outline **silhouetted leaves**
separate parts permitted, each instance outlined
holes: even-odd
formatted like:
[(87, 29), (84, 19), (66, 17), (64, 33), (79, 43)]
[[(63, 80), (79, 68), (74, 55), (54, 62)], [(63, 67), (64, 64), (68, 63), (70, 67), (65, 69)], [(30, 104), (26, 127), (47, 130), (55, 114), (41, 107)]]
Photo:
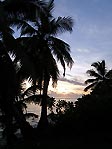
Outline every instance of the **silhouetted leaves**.
[(92, 90), (98, 85), (100, 85), (98, 84), (106, 80), (112, 79), (111, 74), (111, 70), (108, 71), (105, 65), (105, 60), (100, 61), (102, 62), (97, 61), (99, 62), (95, 62), (90, 66), (93, 66), (95, 69), (96, 70), (92, 69), (88, 70), (87, 73), (88, 74), (90, 74), (88, 75), (95, 78), (91, 79), (88, 79), (84, 82), (87, 84), (91, 84), (87, 86), (84, 90), (84, 91), (88, 91), (89, 89), (93, 89)]

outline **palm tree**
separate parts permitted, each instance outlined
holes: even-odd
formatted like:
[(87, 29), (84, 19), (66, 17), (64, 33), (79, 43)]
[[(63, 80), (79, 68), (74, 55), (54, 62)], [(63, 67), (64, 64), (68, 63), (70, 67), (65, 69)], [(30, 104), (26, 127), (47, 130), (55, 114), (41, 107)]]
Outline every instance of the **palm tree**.
[(84, 90), (84, 91), (88, 91), (89, 89), (93, 89), (92, 90), (101, 83), (105, 81), (110, 79), (111, 77), (112, 79), (111, 74), (112, 70), (110, 70), (108, 71), (105, 64), (105, 60), (100, 61), (102, 62), (97, 61), (99, 62), (95, 62), (90, 66), (92, 66), (96, 69), (91, 69), (87, 71), (87, 75), (88, 73), (91, 77), (95, 77), (91, 79), (87, 79), (85, 82), (85, 84), (91, 84), (87, 86)]
[[(28, 64), (32, 65), (32, 61), (29, 62), (30, 59), (26, 52), (22, 50), (21, 45), (18, 44), (12, 34), (14, 32), (11, 27), (14, 25), (18, 27), (19, 26), (19, 22), (23, 19), (24, 20), (31, 21), (31, 17), (32, 18), (39, 16), (41, 12), (45, 13), (44, 11), (44, 7), (45, 3), (41, 1), (29, 0), (30, 1), (22, 0), (18, 1), (12, 0), (5, 0), (1, 2), (0, 3), (0, 51), (0, 64), (2, 73), (0, 73), (0, 104), (2, 104), (2, 109), (5, 113), (7, 117), (7, 124), (6, 122), (7, 127), (7, 131), (10, 131), (9, 133), (11, 133), (10, 129), (11, 130), (9, 126), (11, 126), (13, 116), (14, 116), (16, 120), (22, 129), (22, 130), (26, 127), (22, 126), (26, 123), (22, 113), (20, 115), (20, 112), (15, 105), (16, 88), (17, 82), (17, 74), (15, 69), (14, 66), (18, 61), (21, 61), (22, 67), (21, 72), (24, 68), (24, 72), (27, 68), (28, 74), (27, 72), (27, 76), (28, 78), (31, 74), (34, 74), (33, 69), (28, 70), (30, 69), (25, 65)], [(13, 52), (11, 53), (15, 54), (16, 58), (14, 62), (14, 64), (10, 57), (8, 53), (9, 52)], [(22, 78), (26, 77), (26, 74), (25, 77), (22, 73)], [(4, 87), (4, 84), (8, 84), (8, 85)]]
[(39, 124), (44, 127), (47, 125), (47, 101), (46, 103), (49, 82), (51, 77), (53, 81), (53, 84), (57, 83), (58, 78), (59, 76), (59, 72), (57, 64), (57, 61), (59, 61), (63, 67), (64, 71), (63, 75), (65, 75), (65, 71), (66, 67), (65, 62), (67, 66), (71, 68), (73, 64), (73, 59), (71, 58), (70, 51), (70, 47), (67, 43), (60, 39), (56, 37), (58, 34), (63, 33), (67, 31), (71, 32), (72, 30), (73, 25), (73, 21), (71, 17), (59, 17), (56, 19), (54, 18), (51, 13), (53, 8), (54, 8), (54, 1), (52, 0), (50, 1), (49, 1), (46, 7), (46, 9), (51, 15), (47, 16), (44, 15), (40, 16), (40, 20), (39, 22), (35, 22), (36, 18), (34, 21), (34, 27), (32, 24), (28, 24), (24, 21), (24, 27), (21, 28), (21, 35), (29, 36), (17, 39), (19, 41), (25, 45), (29, 55), (31, 56), (37, 68), (36, 70), (37, 78), (37, 83), (38, 81), (42, 83), (40, 83), (43, 87), (43, 96), (42, 105), (41, 116)]

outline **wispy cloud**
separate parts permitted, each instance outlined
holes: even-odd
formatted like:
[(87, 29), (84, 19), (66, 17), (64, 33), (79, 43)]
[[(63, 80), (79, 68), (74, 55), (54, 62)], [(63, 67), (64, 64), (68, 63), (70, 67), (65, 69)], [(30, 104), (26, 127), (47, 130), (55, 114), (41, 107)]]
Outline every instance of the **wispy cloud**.
[(88, 49), (81, 48), (83, 49), (79, 48), (75, 50), (79, 51), (77, 52), (88, 53), (90, 52), (90, 50)]
[(51, 83), (50, 81), (49, 90), (49, 95), (54, 97), (56, 98), (65, 99), (63, 98), (68, 99), (68, 97), (71, 101), (72, 99), (75, 100), (80, 97), (84, 94), (84, 90), (85, 86), (83, 82), (82, 84), (80, 81), (73, 79), (75, 80), (70, 80), (66, 78), (60, 78), (59, 80), (56, 88), (51, 87)]
[(67, 82), (74, 85), (78, 85), (85, 86), (84, 83), (78, 81), (77, 79), (71, 80), (63, 77), (62, 79), (62, 77), (58, 79), (63, 82)]

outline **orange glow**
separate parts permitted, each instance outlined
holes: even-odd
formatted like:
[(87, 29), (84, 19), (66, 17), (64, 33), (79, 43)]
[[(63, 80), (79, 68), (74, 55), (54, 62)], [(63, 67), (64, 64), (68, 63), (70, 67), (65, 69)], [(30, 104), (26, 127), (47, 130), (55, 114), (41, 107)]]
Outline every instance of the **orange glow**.
[(84, 87), (80, 85), (76, 85), (66, 82), (62, 81), (58, 81), (57, 87), (55, 88), (53, 88), (51, 84), (52, 84), (50, 81), (49, 87), (49, 91), (56, 92), (54, 93), (61, 94), (69, 94), (71, 93), (74, 94), (72, 93), (77, 94), (83, 94), (84, 92), (83, 91)]
[[(69, 98), (73, 98), (76, 97), (76, 98), (84, 94), (88, 94), (88, 92), (84, 92), (83, 89), (84, 91), (84, 86), (79, 85), (75, 84), (77, 85), (64, 81), (61, 81), (59, 80), (56, 88), (53, 88), (52, 85), (52, 81), (50, 81), (48, 91), (49, 91), (48, 94), (56, 98), (57, 97)], [(23, 85), (26, 89), (32, 85), (27, 81), (25, 81)]]

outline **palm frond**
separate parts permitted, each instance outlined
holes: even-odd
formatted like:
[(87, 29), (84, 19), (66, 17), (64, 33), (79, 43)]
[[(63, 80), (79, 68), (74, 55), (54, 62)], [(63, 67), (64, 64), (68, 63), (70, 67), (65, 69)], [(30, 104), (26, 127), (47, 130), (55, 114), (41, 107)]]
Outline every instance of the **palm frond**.
[(65, 69), (66, 71), (65, 62), (63, 56), (60, 51), (57, 47), (53, 47), (53, 53), (56, 57), (58, 62), (59, 61), (60, 62), (62, 66), (64, 71), (63, 75), (65, 76)]
[(21, 36), (26, 35), (32, 36), (33, 35), (38, 34), (38, 31), (29, 24), (27, 23), (28, 24), (24, 24), (21, 29)]
[(57, 82), (59, 75), (59, 70), (55, 60), (50, 52), (49, 57), (49, 63), (47, 67), (48, 67), (48, 71), (52, 79), (53, 84), (51, 85), (55, 86), (57, 83)]
[[(36, 90), (40, 90), (40, 86), (38, 85), (34, 85), (30, 87), (26, 90), (25, 91), (22, 95), (22, 97), (27, 96), (31, 96), (29, 95), (34, 94), (34, 90), (36, 93)], [(42, 89), (42, 88), (41, 87), (41, 89)]]
[[(25, 97), (22, 101), (21, 99), (21, 102), (29, 103), (32, 103), (37, 104), (41, 106), (41, 102), (43, 98), (43, 95), (34, 95), (30, 96), (26, 98)], [(48, 108), (49, 108), (53, 107), (55, 103), (55, 99), (52, 97), (47, 96), (47, 104)]]
[(13, 18), (15, 15), (18, 18), (29, 20), (32, 20), (33, 18), (33, 20), (42, 14), (45, 14), (45, 9), (46, 3), (45, 1), (37, 0), (39, 1), (35, 0), (18, 0), (20, 1), (16, 0), (12, 0), (8, 1), (4, 1), (4, 8), (6, 12), (7, 12), (9, 16)]
[(66, 43), (60, 39), (52, 37), (51, 38), (51, 42), (52, 40), (51, 45), (52, 46), (51, 49), (53, 52), (53, 54), (57, 57), (57, 61), (58, 59), (61, 63), (65, 71), (65, 62), (66, 62), (68, 67), (71, 68), (73, 64), (74, 63), (72, 57), (71, 59), (70, 50), (70, 46)]
[(106, 78), (108, 79), (112, 79), (112, 69), (108, 71), (105, 75)]
[(53, 10), (54, 6), (54, 0), (49, 0), (47, 4), (47, 10), (50, 14), (52, 10)]
[[(95, 62), (90, 66), (93, 66), (96, 70), (96, 71), (92, 69), (88, 70), (87, 72), (90, 76), (95, 77), (93, 79), (89, 79), (85, 81), (86, 84), (93, 83), (91, 84), (85, 88), (85, 92), (86, 91), (90, 88), (95, 88), (99, 86), (100, 88), (101, 85), (106, 83), (111, 80), (112, 76), (112, 74), (111, 70), (109, 71), (107, 71), (105, 63), (105, 60), (100, 61), (102, 62), (97, 61), (99, 62)], [(91, 86), (94, 85), (96, 86)]]
[(93, 77), (95, 77), (101, 79), (102, 79), (102, 76), (94, 71), (92, 68), (90, 71), (89, 69), (86, 73)]
[(96, 78), (94, 79), (87, 79), (85, 82), (85, 84), (93, 83), (98, 81), (98, 79)]
[(96, 88), (95, 87), (97, 84), (97, 82), (95, 82), (87, 86), (84, 90), (85, 92), (89, 90), (90, 89)]
[(51, 33), (52, 35), (56, 35), (60, 33), (65, 33), (63, 32), (69, 31), (71, 34), (73, 26), (73, 21), (71, 17), (58, 17), (57, 21), (56, 19), (53, 19), (50, 23), (51, 29)]
[(28, 97), (23, 99), (22, 102), (29, 103), (31, 103), (40, 104), (43, 97), (43, 95), (32, 95)]
[(105, 60), (102, 60), (101, 63), (101, 72), (102, 76), (106, 76), (104, 75), (108, 72), (107, 71), (105, 63)]
[(99, 60), (98, 62), (95, 62), (90, 65), (94, 67), (95, 67), (97, 70), (100, 64)]
[[(37, 19), (38, 17), (41, 18), (39, 17), (44, 16), (48, 15), (46, 8), (47, 4), (47, 2), (40, 0), (36, 1), (38, 0), (33, 1), (35, 0), (31, 0), (31, 4), (33, 4), (32, 10), (33, 12), (35, 7), (36, 13), (36, 17), (33, 17)], [(34, 8), (33, 9), (33, 7), (34, 7)]]
[[(15, 20), (14, 18), (14, 22), (12, 19), (11, 26), (13, 27), (14, 26), (18, 27), (17, 28), (18, 31), (20, 28), (21, 32), (21, 36), (26, 35), (27, 35), (31, 36), (36, 34), (37, 32), (37, 30), (33, 27), (34, 26), (29, 23), (23, 20), (17, 19)], [(37, 23), (36, 22), (36, 24), (37, 24)]]
[(55, 47), (54, 46), (54, 45), (58, 47), (58, 49), (59, 47), (61, 52), (63, 49), (64, 53), (65, 51), (69, 53), (70, 52), (70, 48), (69, 44), (68, 44), (62, 40), (58, 38), (51, 36), (50, 35), (49, 39), (51, 46)]
[(96, 68), (97, 72), (102, 76), (106, 76), (105, 75), (107, 71), (105, 64), (105, 60), (100, 61), (102, 62), (97, 61), (99, 62), (95, 62), (90, 66), (94, 66), (92, 67)]

